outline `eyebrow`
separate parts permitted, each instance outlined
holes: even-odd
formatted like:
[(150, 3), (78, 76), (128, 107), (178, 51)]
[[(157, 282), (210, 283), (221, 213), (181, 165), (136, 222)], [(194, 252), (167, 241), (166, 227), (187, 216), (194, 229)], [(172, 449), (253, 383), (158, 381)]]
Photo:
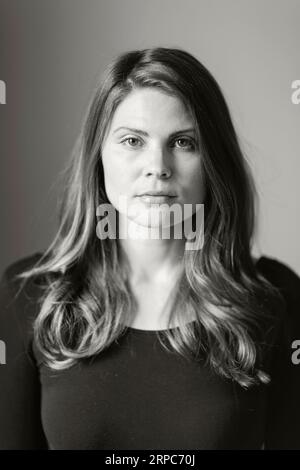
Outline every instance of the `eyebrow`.
[[(121, 126), (116, 129), (115, 130), (113, 133), (114, 134), (118, 131), (124, 129), (122, 130), (127, 130), (133, 132), (138, 133), (144, 136), (148, 137), (150, 135), (145, 131), (140, 129), (128, 127)], [(185, 132), (196, 132), (194, 128), (188, 128), (180, 130), (174, 132), (169, 136), (172, 137)]]

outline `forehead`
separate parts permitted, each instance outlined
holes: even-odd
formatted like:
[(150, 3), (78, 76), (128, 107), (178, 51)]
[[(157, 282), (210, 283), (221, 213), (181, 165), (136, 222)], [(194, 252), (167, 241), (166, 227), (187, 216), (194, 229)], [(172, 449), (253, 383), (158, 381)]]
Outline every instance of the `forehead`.
[(116, 110), (112, 118), (111, 127), (112, 132), (117, 126), (140, 127), (159, 129), (163, 126), (164, 131), (175, 129), (173, 128), (183, 128), (193, 124), (192, 117), (186, 105), (178, 97), (169, 95), (163, 91), (153, 88), (144, 88), (131, 91), (119, 105)]

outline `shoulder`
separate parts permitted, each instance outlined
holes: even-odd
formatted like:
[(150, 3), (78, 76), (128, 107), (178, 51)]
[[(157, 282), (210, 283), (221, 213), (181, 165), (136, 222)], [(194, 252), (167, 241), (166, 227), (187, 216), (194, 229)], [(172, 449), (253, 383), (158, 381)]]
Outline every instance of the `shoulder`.
[(10, 265), (6, 266), (3, 272), (5, 277), (7, 278), (9, 282), (14, 282), (14, 277), (26, 270), (30, 269), (42, 258), (43, 254), (40, 252), (36, 252), (36, 253), (28, 255), (28, 256), (20, 258), (17, 260), (11, 263)]
[(300, 278), (298, 274), (290, 265), (275, 258), (261, 256), (257, 261), (256, 266), (257, 270), (280, 291), (284, 300), (288, 311), (294, 310), (296, 309), (299, 313), (295, 315), (299, 318), (300, 314)]
[(7, 266), (2, 273), (0, 284), (0, 315), (1, 337), (6, 334), (8, 339), (14, 335), (20, 334), (26, 344), (30, 341), (32, 334), (32, 325), (34, 320), (38, 314), (39, 310), (39, 301), (43, 292), (41, 288), (43, 279), (35, 277), (30, 277), (24, 284), (24, 279), (18, 278), (19, 274), (34, 267), (42, 257), (42, 253), (37, 252), (28, 256), (21, 258)]
[(256, 261), (256, 266), (258, 270), (268, 277), (268, 278), (275, 286), (280, 288), (286, 291), (295, 292), (299, 286), (300, 281), (300, 277), (293, 268), (287, 264), (273, 257), (262, 256)]
[(256, 263), (257, 270), (274, 286), (275, 286), (281, 295), (282, 301), (278, 300), (274, 307), (278, 321), (276, 330), (277, 344), (284, 347), (288, 350), (290, 350), (291, 345), (295, 339), (300, 339), (300, 278), (296, 271), (288, 264), (277, 259), (263, 256)]
[(2, 273), (1, 282), (1, 289), (10, 294), (13, 302), (19, 303), (23, 303), (41, 293), (40, 288), (43, 284), (43, 280), (42, 276), (32, 276), (26, 280), (20, 277), (19, 277), (22, 273), (35, 267), (42, 258), (43, 254), (39, 252), (37, 252), (28, 256), (21, 258), (7, 266)]

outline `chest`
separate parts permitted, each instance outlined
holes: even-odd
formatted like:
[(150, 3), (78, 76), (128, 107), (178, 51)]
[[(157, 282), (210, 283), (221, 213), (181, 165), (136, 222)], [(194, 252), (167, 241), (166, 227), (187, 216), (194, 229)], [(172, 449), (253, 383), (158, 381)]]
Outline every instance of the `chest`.
[(264, 424), (264, 394), (258, 390), (246, 392), (235, 389), (232, 383), (223, 380), (198, 363), (190, 362), (180, 356), (167, 353), (159, 344), (153, 334), (137, 333), (132, 336), (126, 336), (116, 345), (86, 364), (52, 374), (45, 370), (41, 370), (42, 392), (42, 417), (44, 429), (51, 449), (181, 449), (260, 448)]

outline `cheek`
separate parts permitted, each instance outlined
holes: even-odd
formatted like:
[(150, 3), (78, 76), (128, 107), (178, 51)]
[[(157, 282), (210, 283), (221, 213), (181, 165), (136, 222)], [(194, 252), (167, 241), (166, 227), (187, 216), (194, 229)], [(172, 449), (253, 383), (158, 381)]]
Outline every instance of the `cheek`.
[(111, 158), (107, 155), (104, 155), (103, 160), (103, 167), (105, 188), (109, 199), (114, 203), (116, 203), (119, 196), (123, 194), (127, 195), (132, 187), (133, 178), (132, 177), (128, 167), (124, 162), (119, 159), (115, 158)]
[(186, 197), (195, 201), (199, 201), (199, 199), (202, 199), (205, 191), (205, 184), (203, 171), (202, 166), (198, 163), (189, 166), (189, 168), (186, 167), (182, 169), (183, 183), (185, 189), (185, 193)]

